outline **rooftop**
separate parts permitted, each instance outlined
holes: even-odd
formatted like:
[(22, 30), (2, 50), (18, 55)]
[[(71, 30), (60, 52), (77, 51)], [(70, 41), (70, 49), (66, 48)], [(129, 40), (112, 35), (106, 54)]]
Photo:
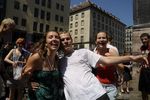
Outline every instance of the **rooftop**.
[(115, 19), (119, 20), (120, 22), (120, 19), (113, 15), (111, 15), (113, 14), (106, 11), (100, 7), (96, 5), (96, 4), (92, 2), (87, 0), (86, 2), (82, 2), (78, 5), (73, 5), (71, 8), (70, 14), (74, 14), (75, 13), (83, 10), (87, 8), (94, 8), (100, 11), (101, 11), (109, 16), (114, 18)]

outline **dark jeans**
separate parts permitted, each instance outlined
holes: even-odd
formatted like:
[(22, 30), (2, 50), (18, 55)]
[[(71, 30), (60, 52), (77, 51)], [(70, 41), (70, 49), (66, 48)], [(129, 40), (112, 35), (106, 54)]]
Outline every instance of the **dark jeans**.
[(95, 100), (110, 100), (107, 94), (106, 93), (97, 99)]

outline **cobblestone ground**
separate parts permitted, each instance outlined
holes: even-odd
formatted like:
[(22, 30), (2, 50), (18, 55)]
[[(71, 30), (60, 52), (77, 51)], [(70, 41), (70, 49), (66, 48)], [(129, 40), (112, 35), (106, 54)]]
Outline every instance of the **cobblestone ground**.
[[(133, 69), (132, 78), (133, 78), (130, 82), (130, 93), (129, 94), (125, 93), (122, 94), (117, 97), (117, 100), (142, 100), (141, 93), (142, 92), (138, 91), (138, 85), (139, 77), (139, 73), (137, 73), (137, 69), (138, 71), (137, 67), (133, 67)], [(149, 100), (150, 100), (150, 96), (149, 95)]]

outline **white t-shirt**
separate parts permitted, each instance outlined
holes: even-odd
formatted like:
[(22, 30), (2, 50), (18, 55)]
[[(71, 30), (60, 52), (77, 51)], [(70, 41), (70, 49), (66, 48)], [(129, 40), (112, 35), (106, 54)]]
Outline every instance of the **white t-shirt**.
[(65, 85), (64, 89), (66, 100), (95, 100), (100, 97), (107, 92), (102, 88), (102, 86), (98, 80), (94, 75), (92, 72), (91, 66), (95, 67), (95, 66), (97, 62), (100, 58), (101, 56), (96, 54), (91, 51), (87, 49), (79, 49), (81, 50), (76, 50), (70, 55), (63, 57), (60, 61), (60, 65), (61, 71), (63, 75), (63, 78)]
[(118, 54), (119, 56), (119, 52), (118, 49), (114, 46), (110, 44), (107, 43), (106, 47), (111, 49), (111, 48), (115, 50)]

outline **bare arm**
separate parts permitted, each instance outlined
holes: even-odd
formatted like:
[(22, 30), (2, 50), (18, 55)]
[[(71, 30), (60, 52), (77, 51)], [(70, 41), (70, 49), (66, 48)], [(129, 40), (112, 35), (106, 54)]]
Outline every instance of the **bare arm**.
[(139, 55), (137, 56), (120, 56), (106, 57), (102, 56), (99, 60), (98, 63), (101, 63), (105, 65), (117, 64), (129, 61), (141, 62), (147, 64), (148, 64), (148, 62), (147, 58), (142, 56), (143, 55)]
[(11, 64), (15, 63), (9, 58), (11, 58), (13, 54), (13, 50), (15, 49), (10, 50), (10, 51), (6, 56), (4, 59), (4, 61), (10, 64)]
[(29, 57), (25, 66), (22, 72), (22, 77), (27, 76), (25, 75), (30, 76), (31, 76), (32, 72), (38, 68), (40, 60), (40, 57), (38, 53), (35, 54)]

